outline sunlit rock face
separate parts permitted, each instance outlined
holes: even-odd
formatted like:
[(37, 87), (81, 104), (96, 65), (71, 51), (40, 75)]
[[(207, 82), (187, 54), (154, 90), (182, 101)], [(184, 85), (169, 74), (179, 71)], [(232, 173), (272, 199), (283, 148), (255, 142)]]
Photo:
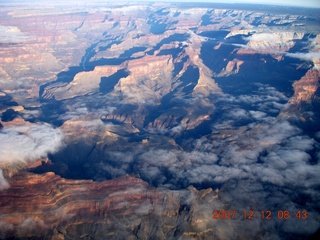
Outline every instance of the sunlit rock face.
[[(0, 10), (0, 217), (0, 238), (7, 239), (311, 239), (319, 233), (320, 114), (319, 65), (320, 53), (319, 10), (264, 6), (187, 3), (183, 4), (155, 3), (75, 3), (59, 1), (55, 3), (0, 3)], [(212, 210), (232, 210), (235, 215), (226, 219), (217, 219)], [(289, 210), (290, 219), (280, 219), (281, 213)], [(267, 210), (271, 211), (270, 219), (265, 219)], [(250, 210), (256, 214), (249, 218)]]
[(119, 239), (124, 238), (129, 239), (140, 238), (144, 239), (155, 238), (171, 238), (191, 236), (196, 237), (210, 237), (214, 232), (214, 225), (211, 219), (210, 205), (215, 208), (217, 203), (218, 193), (211, 190), (199, 191), (193, 188), (179, 191), (169, 192), (165, 190), (157, 190), (140, 179), (127, 176), (114, 180), (106, 181), (99, 183), (87, 180), (66, 180), (50, 172), (42, 175), (36, 175), (28, 173), (21, 173), (12, 178), (9, 189), (1, 191), (0, 196), (1, 200), (1, 227), (4, 232), (1, 237), (14, 236), (21, 238), (40, 237), (48, 239), (61, 239), (77, 238), (81, 235), (97, 239), (108, 238)]

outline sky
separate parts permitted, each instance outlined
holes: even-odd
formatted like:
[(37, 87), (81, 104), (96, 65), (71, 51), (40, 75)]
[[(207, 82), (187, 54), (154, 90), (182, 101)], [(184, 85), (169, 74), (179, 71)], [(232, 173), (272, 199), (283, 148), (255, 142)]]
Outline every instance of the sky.
[[(313, 7), (320, 8), (320, 0), (197, 0), (144, 0), (95, 0), (91, 2), (197, 2), (228, 3), (242, 3), (261, 4), (278, 5), (289, 6), (310, 7), (315, 8)], [(36, 1), (36, 0), (13, 0), (9, 2), (21, 2)], [(86, 2), (90, 2), (92, 1), (86, 0), (78, 0), (79, 3)], [(37, 0), (37, 3), (41, 1), (45, 2), (50, 0)], [(58, 2), (62, 0), (57, 0)], [(0, 4), (2, 1), (0, 0)]]
[[(174, 2), (172, 1), (179, 2), (211, 2), (230, 3), (243, 3), (262, 4), (268, 4), (294, 6), (311, 7), (315, 7), (320, 8), (320, 0), (229, 0), (225, 1), (221, 0), (202, 0), (198, 1), (194, 0), (162, 0), (168, 2)], [(149, 0), (147, 1), (151, 1), (153, 0)]]

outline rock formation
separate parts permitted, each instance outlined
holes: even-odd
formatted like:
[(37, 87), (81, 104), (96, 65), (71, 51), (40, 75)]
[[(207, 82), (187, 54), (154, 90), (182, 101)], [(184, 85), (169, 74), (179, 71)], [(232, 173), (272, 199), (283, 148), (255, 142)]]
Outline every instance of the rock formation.
[[(319, 138), (320, 75), (319, 58), (320, 42), (318, 10), (217, 4), (189, 5), (157, 3), (68, 3), (61, 1), (49, 4), (32, 2), (22, 4), (0, 3), (0, 111), (2, 119), (0, 125), (0, 239), (231, 239), (237, 236), (242, 239), (306, 239), (319, 230)], [(238, 211), (237, 219), (213, 219), (212, 210), (229, 210)], [(269, 209), (273, 211), (272, 220), (262, 219), (260, 214), (249, 220), (243, 216), (251, 209), (257, 213)], [(277, 210), (288, 209), (292, 213), (290, 221), (277, 219)], [(308, 222), (294, 217), (294, 212), (309, 211)]]
[[(5, 238), (13, 235), (20, 238), (70, 239), (75, 237), (83, 239), (94, 238), (125, 239), (137, 238), (141, 239), (156, 238), (162, 238), (171, 239), (179, 237), (200, 237), (209, 238), (214, 234), (214, 222), (211, 218), (211, 208), (215, 207), (218, 194), (211, 189), (199, 191), (193, 188), (186, 190), (170, 192), (163, 190), (157, 190), (138, 178), (127, 176), (117, 179), (98, 183), (90, 180), (67, 180), (60, 177), (51, 172), (41, 175), (22, 172), (10, 179), (10, 188), (0, 192), (1, 206), (0, 214), (1, 232), (1, 237)], [(201, 208), (204, 203), (209, 203), (205, 210)]]

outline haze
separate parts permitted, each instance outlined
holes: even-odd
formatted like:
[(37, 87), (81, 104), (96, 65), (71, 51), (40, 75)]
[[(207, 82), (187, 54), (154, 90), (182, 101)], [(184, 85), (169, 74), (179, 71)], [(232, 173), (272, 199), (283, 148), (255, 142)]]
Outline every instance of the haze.
[[(311, 0), (307, 1), (299, 0), (284, 0), (286, 1), (271, 0), (267, 1), (263, 0), (238, 0), (224, 1), (214, 0), (208, 1), (204, 0), (200, 2), (209, 2), (228, 3), (242, 3), (259, 4), (278, 5), (289, 6), (293, 6), (310, 7), (314, 7), (319, 8), (320, 6), (320, 4), (318, 0)], [(189, 2), (195, 2), (192, 0), (186, 0)]]
[(242, 1), (232, 0), (211, 0), (201, 4), (195, 0), (76, 0), (0, 0), (0, 228), (0, 239), (219, 239), (257, 239), (290, 240), (320, 239), (320, 110), (320, 8), (289, 7), (293, 1), (268, 2), (287, 6), (250, 4), (253, 0)]
[[(233, 0), (229, 1), (213, 0), (203, 0), (198, 2), (203, 2), (222, 3), (231, 3), (229, 4), (236, 3), (242, 3), (259, 4), (278, 5), (288, 6), (292, 6), (309, 7), (320, 8), (320, 2), (317, 0), (311, 0), (307, 1), (299, 0), (284, 0), (286, 1), (271, 0), (267, 1), (263, 0)], [(173, 2), (197, 2), (193, 0), (188, 0), (182, 1), (176, 0)], [(164, 0), (162, 1), (165, 2), (172, 2), (174, 1)]]
[[(282, 0), (284, 1), (272, 0), (267, 1), (265, 0), (232, 0), (228, 1), (216, 0), (202, 0), (198, 2), (225, 3), (231, 3), (229, 4), (238, 3), (260, 4), (276, 5), (287, 6), (309, 7), (314, 8), (320, 8), (320, 2), (317, 0), (310, 0), (306, 1), (302, 0)], [(82, 0), (78, 1), (75, 1), (81, 3), (104, 2), (156, 2), (197, 2), (199, 1), (191, 0), (163, 0), (159, 1), (155, 0), (137, 0), (133, 1), (119, 0), (101, 0), (91, 1)], [(7, 1), (11, 3), (14, 2), (39, 2), (41, 1), (37, 1), (31, 0), (32, 1), (24, 0), (17, 0), (13, 1)], [(48, 1), (46, 0), (42, 0), (42, 2)], [(58, 2), (60, 1), (56, 1), (54, 2)]]

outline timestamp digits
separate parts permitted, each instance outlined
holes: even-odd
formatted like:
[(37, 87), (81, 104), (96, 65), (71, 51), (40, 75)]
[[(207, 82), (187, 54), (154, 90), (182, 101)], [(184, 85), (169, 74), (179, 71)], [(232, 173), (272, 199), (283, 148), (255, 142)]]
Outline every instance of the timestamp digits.
[(245, 219), (249, 220), (258, 219), (271, 220), (272, 218), (282, 220), (287, 220), (293, 218), (305, 220), (308, 218), (308, 214), (307, 210), (290, 211), (288, 210), (280, 210), (273, 212), (270, 210), (264, 210), (260, 211), (248, 210), (239, 211), (233, 210), (213, 210), (212, 213), (212, 219), (216, 220), (229, 219)]
[(213, 210), (212, 214), (213, 214), (212, 218), (215, 219), (235, 219), (236, 217), (236, 212), (237, 214), (236, 210)]

